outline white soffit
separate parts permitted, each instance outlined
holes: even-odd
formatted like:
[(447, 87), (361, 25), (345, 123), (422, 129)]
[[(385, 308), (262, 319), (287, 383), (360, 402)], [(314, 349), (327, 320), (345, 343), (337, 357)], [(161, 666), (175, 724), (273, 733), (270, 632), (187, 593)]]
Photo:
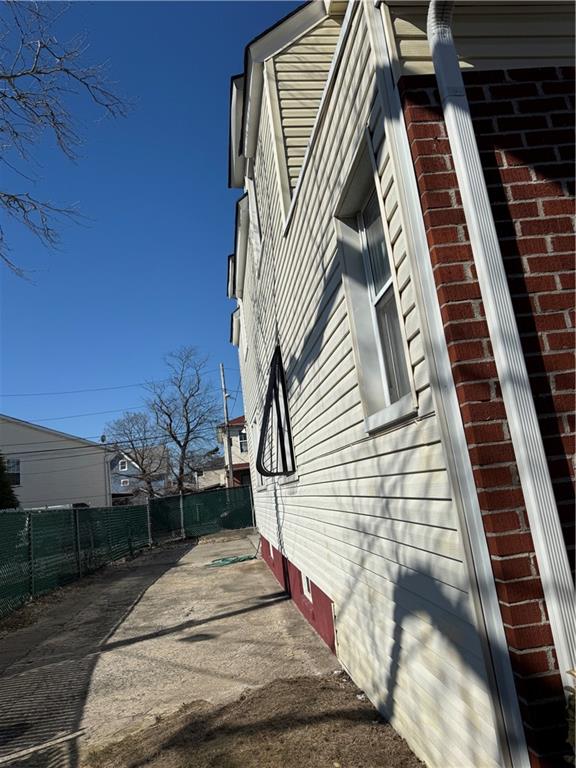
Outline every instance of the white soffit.
[(228, 298), (235, 298), (235, 254), (231, 254), (228, 258), (227, 290)]
[(234, 346), (238, 347), (240, 342), (240, 331), (241, 327), (240, 308), (238, 308), (231, 314), (231, 342)]
[(245, 77), (242, 75), (232, 78), (231, 85), (230, 130), (230, 134), (229, 149), (230, 153), (229, 164), (230, 171), (229, 186), (236, 188), (242, 188), (244, 184), (245, 164), (245, 159), (240, 150), (240, 146), (242, 127)]
[(235, 257), (235, 289), (236, 297), (241, 299), (243, 295), (243, 288), (245, 273), (249, 226), (249, 219), (248, 196), (245, 195), (237, 201), (236, 218), (236, 236), (235, 240), (236, 244)]

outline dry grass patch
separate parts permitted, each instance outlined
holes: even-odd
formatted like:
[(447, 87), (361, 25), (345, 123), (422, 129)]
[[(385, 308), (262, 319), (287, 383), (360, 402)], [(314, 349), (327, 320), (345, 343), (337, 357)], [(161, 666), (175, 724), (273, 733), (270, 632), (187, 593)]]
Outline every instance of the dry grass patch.
[(235, 702), (216, 708), (204, 701), (184, 705), (181, 710), (152, 726), (89, 754), (84, 764), (88, 768), (258, 768), (404, 768), (418, 768), (422, 766), (399, 735), (379, 715), (344, 674), (325, 677), (304, 677), (281, 680), (248, 692)]

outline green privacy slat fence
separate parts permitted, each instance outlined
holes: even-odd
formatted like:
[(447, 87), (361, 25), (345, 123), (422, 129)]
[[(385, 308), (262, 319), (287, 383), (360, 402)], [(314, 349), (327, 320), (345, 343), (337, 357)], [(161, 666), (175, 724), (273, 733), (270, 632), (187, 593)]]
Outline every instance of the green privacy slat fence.
[(0, 527), (0, 615), (7, 613), (20, 605), (30, 594), (30, 556), (28, 513), (12, 511), (2, 515)]
[(242, 486), (230, 489), (219, 489), (204, 493), (191, 495), (183, 497), (184, 513), (184, 525), (187, 536), (195, 536), (204, 535), (223, 529), (233, 529), (247, 527), (252, 524), (251, 490), (249, 486)]
[(0, 617), (6, 615), (29, 599), (66, 584), (113, 561), (136, 553), (148, 545), (182, 537), (182, 528), (186, 537), (200, 536), (226, 529), (244, 528), (252, 525), (251, 491), (249, 485), (230, 489), (221, 489), (183, 496), (166, 497), (152, 500), (149, 505), (96, 508), (22, 511), (16, 510), (0, 511)]

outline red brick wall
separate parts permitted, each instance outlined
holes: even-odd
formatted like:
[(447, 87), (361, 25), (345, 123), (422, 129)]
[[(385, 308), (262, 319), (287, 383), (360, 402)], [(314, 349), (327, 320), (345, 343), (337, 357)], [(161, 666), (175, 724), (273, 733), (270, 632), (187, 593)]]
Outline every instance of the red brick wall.
[[(530, 530), (464, 218), (458, 187), (434, 77), (403, 77), (400, 89), (443, 321), (505, 627), (533, 765), (552, 765), (564, 747), (565, 731), (561, 682)], [(464, 77), (532, 387), (568, 549), (573, 563), (574, 439), (574, 220), (573, 113), (574, 71), (561, 68), (466, 73)]]

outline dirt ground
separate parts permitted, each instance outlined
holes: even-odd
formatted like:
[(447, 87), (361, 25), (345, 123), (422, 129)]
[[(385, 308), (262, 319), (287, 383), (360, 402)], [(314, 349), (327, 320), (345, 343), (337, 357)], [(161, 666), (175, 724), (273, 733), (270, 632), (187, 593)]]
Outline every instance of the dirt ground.
[(0, 764), (16, 768), (132, 768), (149, 765), (153, 768), (214, 768), (316, 766), (377, 768), (420, 765), (402, 741), (343, 674), (337, 661), (282, 591), (262, 560), (253, 559), (222, 567), (208, 567), (216, 558), (256, 554), (257, 538), (244, 531), (191, 542), (181, 542), (148, 551), (132, 561), (118, 563), (23, 608), (0, 623)]
[(237, 701), (216, 709), (206, 702), (195, 702), (183, 706), (179, 712), (138, 733), (90, 754), (86, 761), (87, 768), (243, 768), (397, 768), (416, 768), (423, 765), (388, 723), (384, 722), (345, 674), (285, 679), (244, 694)]

